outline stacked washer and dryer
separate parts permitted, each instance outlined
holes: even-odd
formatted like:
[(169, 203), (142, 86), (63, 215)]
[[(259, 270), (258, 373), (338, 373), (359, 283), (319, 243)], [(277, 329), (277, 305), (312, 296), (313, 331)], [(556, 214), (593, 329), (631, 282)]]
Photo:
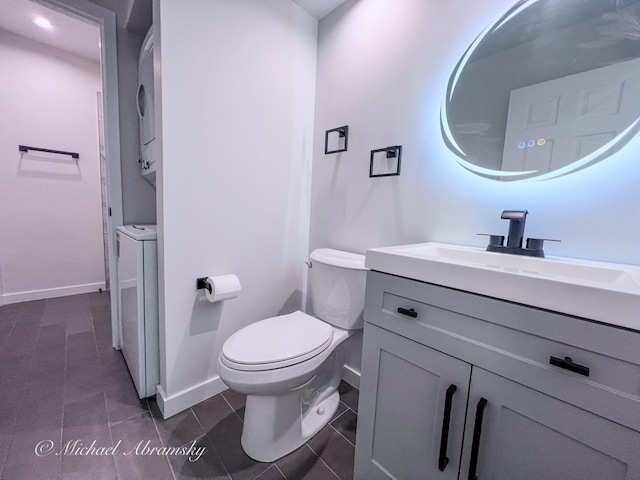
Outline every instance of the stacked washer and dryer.
[(144, 178), (155, 187), (156, 183), (156, 160), (154, 152), (155, 147), (154, 94), (153, 44), (153, 40), (152, 29), (150, 29), (146, 36), (141, 49), (138, 66), (138, 73), (139, 83), (137, 93), (137, 107), (139, 119), (140, 133), (140, 159), (141, 173)]
[[(157, 225), (125, 225), (117, 227), (116, 240), (117, 249), (118, 301), (118, 319), (119, 343), (136, 389), (140, 398), (155, 395), (159, 381), (159, 338), (157, 260)], [(139, 83), (137, 94), (137, 104), (140, 132), (140, 161), (142, 177), (155, 187), (156, 179), (156, 163), (154, 155), (155, 132), (154, 119), (153, 44), (152, 29), (150, 29), (143, 43), (139, 59), (138, 71)]]

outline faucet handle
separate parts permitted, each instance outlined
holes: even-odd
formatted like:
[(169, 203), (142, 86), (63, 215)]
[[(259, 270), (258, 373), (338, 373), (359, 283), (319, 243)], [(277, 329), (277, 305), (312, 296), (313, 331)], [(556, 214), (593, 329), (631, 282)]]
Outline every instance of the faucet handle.
[(553, 239), (551, 239), (528, 238), (526, 242), (526, 248), (528, 249), (539, 250), (543, 250), (544, 241), (561, 242), (561, 240)]
[(488, 236), (489, 238), (489, 245), (492, 246), (503, 246), (505, 237), (503, 236), (505, 235), (495, 235), (491, 234), (477, 233), (477, 235), (482, 236)]

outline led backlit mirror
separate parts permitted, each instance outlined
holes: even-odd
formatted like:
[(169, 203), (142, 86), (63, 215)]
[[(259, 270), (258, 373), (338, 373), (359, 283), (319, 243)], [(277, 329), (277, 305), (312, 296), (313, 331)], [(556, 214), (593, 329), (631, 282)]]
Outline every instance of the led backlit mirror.
[(441, 126), (445, 142), (461, 165), (479, 175), (502, 181), (552, 178), (585, 168), (616, 153), (638, 132), (640, 120), (640, 0), (525, 0), (517, 3), (499, 19), (480, 33), (458, 63), (450, 78), (441, 113)]

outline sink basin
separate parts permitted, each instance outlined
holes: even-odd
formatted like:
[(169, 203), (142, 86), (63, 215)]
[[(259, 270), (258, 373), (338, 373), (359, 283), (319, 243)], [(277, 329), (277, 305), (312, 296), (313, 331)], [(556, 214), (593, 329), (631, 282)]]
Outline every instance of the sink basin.
[(371, 249), (367, 251), (365, 265), (370, 269), (506, 300), (577, 316), (640, 331), (640, 266), (585, 261), (555, 257), (539, 258), (490, 252), (480, 248), (434, 243), (418, 244)]

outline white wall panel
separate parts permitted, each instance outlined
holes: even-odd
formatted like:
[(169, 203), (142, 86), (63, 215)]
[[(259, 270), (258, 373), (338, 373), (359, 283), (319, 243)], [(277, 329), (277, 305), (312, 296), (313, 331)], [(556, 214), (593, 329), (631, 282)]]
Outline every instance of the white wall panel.
[[(308, 243), (309, 180), (313, 134), (313, 114), (316, 58), (317, 21), (290, 0), (261, 1), (158, 0), (154, 5), (154, 22), (161, 41), (155, 47), (155, 62), (162, 81), (155, 84), (161, 121), (155, 131), (161, 133), (161, 157), (158, 175), (158, 211), (160, 266), (161, 375), (160, 402), (165, 415), (172, 414), (225, 389), (217, 374), (217, 359), (224, 341), (236, 330), (255, 321), (301, 308), (303, 267)], [(243, 285), (239, 298), (212, 305), (195, 289), (196, 277), (235, 273)]]

